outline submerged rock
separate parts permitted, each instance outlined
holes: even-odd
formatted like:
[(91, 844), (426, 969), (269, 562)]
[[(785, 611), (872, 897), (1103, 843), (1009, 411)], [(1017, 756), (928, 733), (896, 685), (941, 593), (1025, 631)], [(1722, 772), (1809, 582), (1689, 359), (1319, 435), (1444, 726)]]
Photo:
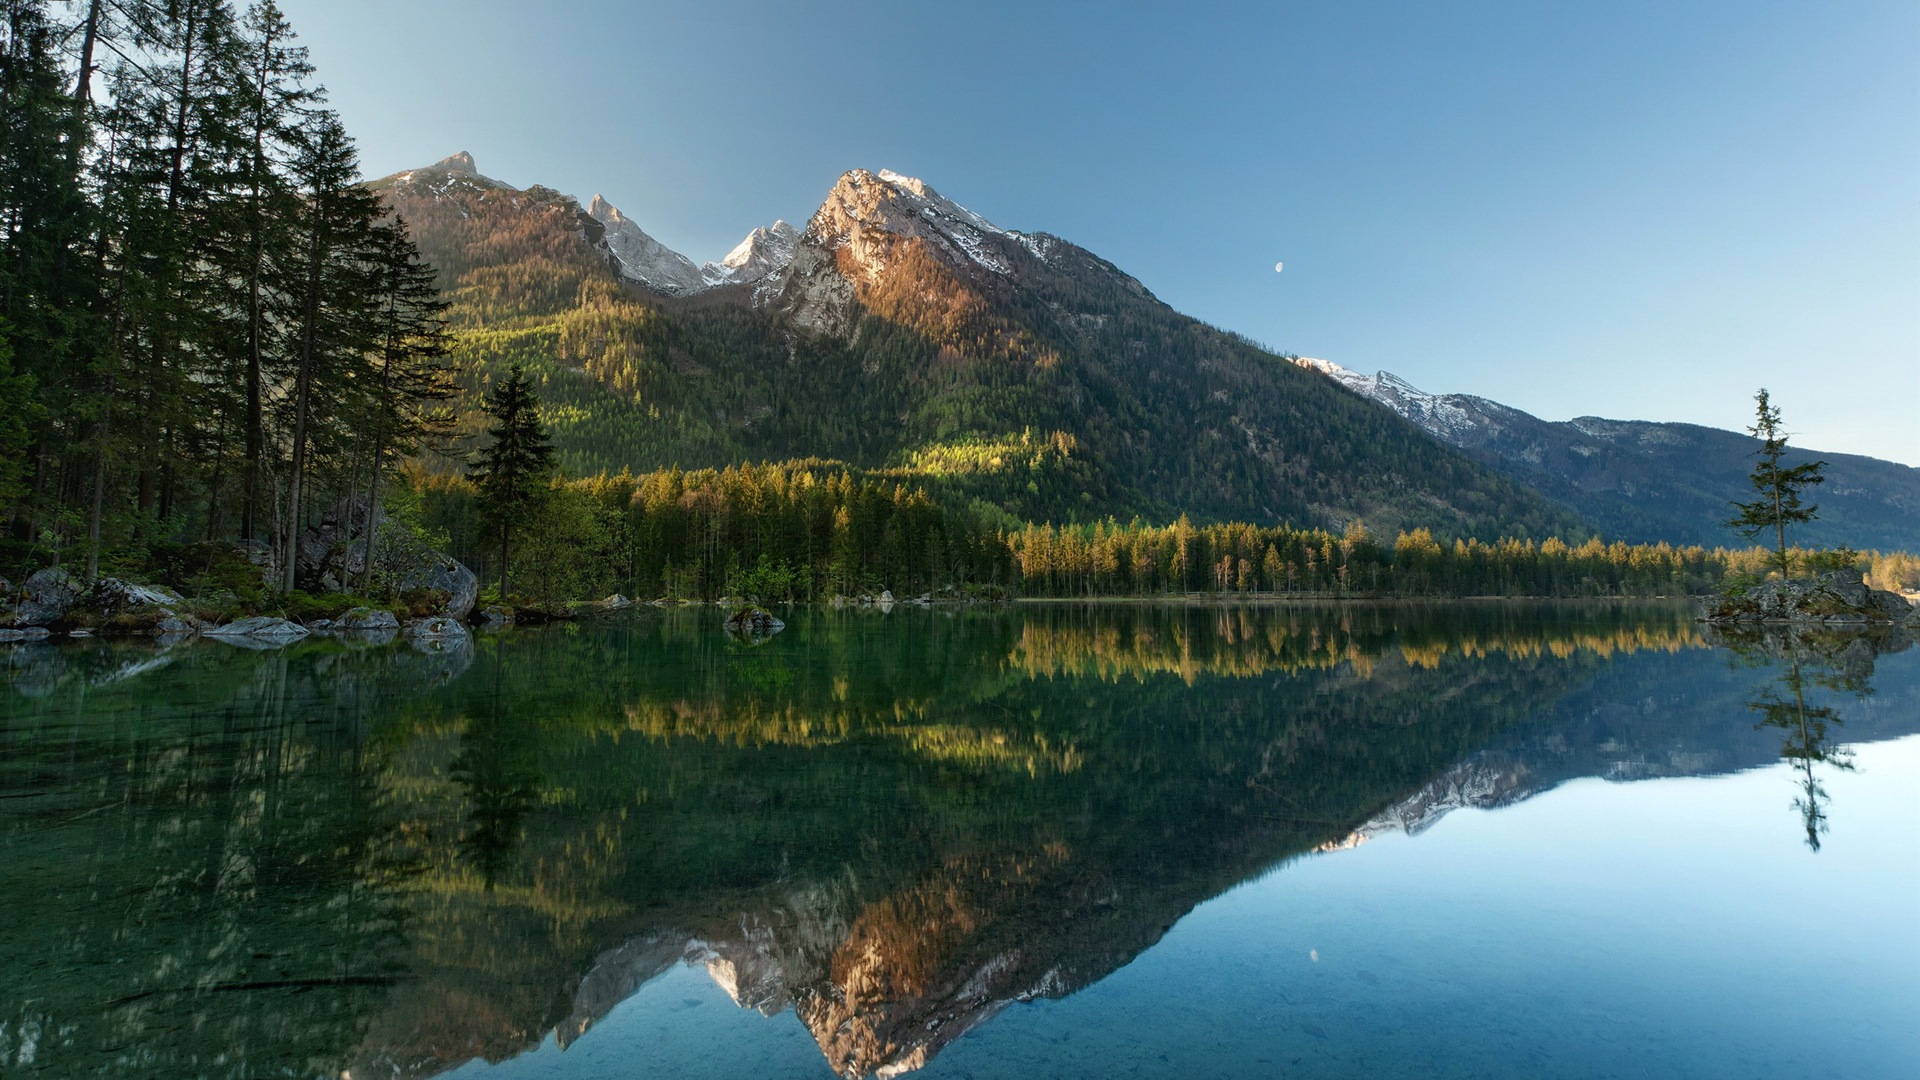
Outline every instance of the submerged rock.
[(1709, 623), (1722, 624), (1793, 622), (1798, 623), (1845, 624), (1914, 622), (1915, 608), (1896, 593), (1867, 587), (1859, 571), (1848, 567), (1810, 578), (1771, 579), (1741, 593), (1722, 596), (1712, 602), (1705, 617)]
[(10, 644), (45, 640), (50, 636), (50, 632), (45, 628), (40, 626), (27, 626), (20, 628), (0, 629), (0, 644)]

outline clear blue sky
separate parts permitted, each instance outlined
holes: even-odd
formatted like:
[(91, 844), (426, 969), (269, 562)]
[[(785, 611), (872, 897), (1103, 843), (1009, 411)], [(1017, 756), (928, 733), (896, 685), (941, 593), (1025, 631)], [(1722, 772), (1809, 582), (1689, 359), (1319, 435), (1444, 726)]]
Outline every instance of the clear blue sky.
[(1479, 393), (1556, 420), (1584, 414), (1743, 426), (1755, 387), (1770, 386), (1802, 445), (1920, 464), (1920, 5), (1910, 0), (1611, 0), (1607, 2), (1013, 3), (413, 0), (284, 0), (374, 175), (470, 149), (484, 172), (520, 186), (541, 183), (584, 198), (600, 191), (655, 236), (698, 261), (719, 257), (750, 229), (780, 216), (802, 225), (841, 171), (858, 166), (910, 173), (1007, 227), (1056, 233), (1109, 258), (1179, 309), (1289, 351), (1396, 373), (1429, 390)]

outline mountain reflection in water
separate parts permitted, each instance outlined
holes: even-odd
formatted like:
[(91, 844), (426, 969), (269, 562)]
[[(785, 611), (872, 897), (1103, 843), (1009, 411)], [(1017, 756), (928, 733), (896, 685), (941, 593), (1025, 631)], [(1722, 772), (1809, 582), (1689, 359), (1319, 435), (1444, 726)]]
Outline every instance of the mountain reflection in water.
[(0, 935), (0, 1066), (29, 1065), (47, 1074), (425, 1076), (477, 1057), (498, 1062), (555, 1037), (563, 1047), (650, 979), (681, 962), (700, 963), (739, 1005), (799, 1017), (834, 1070), (848, 1077), (911, 1070), (1010, 1002), (1072, 994), (1148, 949), (1196, 904), (1292, 858), (1394, 829), (1417, 833), (1453, 807), (1505, 805), (1581, 775), (1623, 779), (1729, 772), (1775, 760), (1782, 734), (1747, 715), (1757, 693), (1792, 713), (1788, 755), (1828, 761), (1841, 710), (1852, 741), (1886, 738), (1920, 729), (1920, 687), (1883, 685), (1878, 710), (1847, 705), (1871, 681), (1872, 644), (1852, 683), (1800, 673), (1809, 659), (1744, 642), (1764, 671), (1728, 662), (1679, 608), (1641, 606), (1047, 607), (1002, 611), (793, 612), (788, 630), (758, 649), (729, 642), (710, 611), (651, 612), (578, 628), (511, 633), (443, 654), (315, 641), (260, 654), (205, 643), (164, 652), (112, 644), (12, 649), (0, 698), (0, 885), (13, 910)]

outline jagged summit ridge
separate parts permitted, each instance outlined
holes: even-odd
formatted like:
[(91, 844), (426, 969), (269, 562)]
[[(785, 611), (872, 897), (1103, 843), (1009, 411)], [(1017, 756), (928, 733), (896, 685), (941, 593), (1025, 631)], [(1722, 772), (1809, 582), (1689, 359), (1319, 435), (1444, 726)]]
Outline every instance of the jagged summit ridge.
[(709, 287), (733, 284), (749, 284), (759, 282), (784, 271), (793, 260), (801, 236), (800, 231), (784, 220), (777, 220), (770, 226), (756, 228), (732, 250), (717, 263), (708, 261), (700, 270), (705, 283)]
[(597, 192), (586, 209), (586, 214), (605, 228), (602, 242), (617, 272), (623, 278), (665, 295), (678, 296), (700, 291), (708, 285), (701, 272), (688, 258), (662, 244), (631, 221)]
[(1480, 436), (1499, 433), (1506, 425), (1522, 418), (1524, 414), (1486, 398), (1461, 394), (1438, 395), (1421, 390), (1405, 380), (1384, 370), (1370, 376), (1347, 369), (1336, 363), (1316, 358), (1300, 357), (1293, 361), (1302, 367), (1319, 372), (1355, 392), (1388, 408), (1445, 441), (1458, 445), (1477, 441)]

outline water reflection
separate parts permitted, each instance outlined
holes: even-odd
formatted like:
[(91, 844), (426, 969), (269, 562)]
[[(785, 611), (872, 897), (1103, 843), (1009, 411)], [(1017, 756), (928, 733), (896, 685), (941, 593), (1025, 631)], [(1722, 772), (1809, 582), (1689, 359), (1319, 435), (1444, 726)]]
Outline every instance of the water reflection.
[(1780, 627), (1764, 630), (1717, 634), (1717, 640), (1754, 667), (1778, 666), (1774, 679), (1752, 698), (1747, 707), (1760, 716), (1759, 725), (1784, 734), (1779, 756), (1793, 765), (1799, 790), (1792, 805), (1800, 815), (1807, 847), (1817, 853), (1829, 828), (1827, 805), (1829, 800), (1818, 765), (1836, 773), (1854, 770), (1851, 749), (1836, 742), (1836, 729), (1845, 724), (1831, 698), (1841, 695), (1863, 700), (1871, 693), (1875, 662), (1882, 654), (1903, 651), (1912, 644), (1908, 636), (1898, 629), (1850, 630), (1845, 631)]
[[(203, 645), (161, 654), (107, 645), (8, 653), (11, 693), (0, 698), (0, 882), (24, 909), (0, 931), (8, 1018), (0, 1065), (31, 1063), (51, 1073), (424, 1075), (475, 1057), (501, 1061), (554, 1036), (565, 1046), (642, 984), (679, 962), (700, 963), (739, 1005), (800, 1018), (834, 1071), (850, 1076), (914, 1069), (1008, 1003), (1068, 994), (1128, 963), (1199, 902), (1289, 859), (1397, 828), (1418, 831), (1455, 806), (1500, 806), (1575, 776), (1677, 775), (1751, 767), (1775, 752), (1750, 726), (1723, 722), (1750, 697), (1749, 673), (1728, 671), (1682, 609), (1524, 606), (1187, 609), (1057, 606), (998, 612), (795, 613), (786, 632), (753, 650), (729, 641), (707, 612), (648, 614), (582, 631), (505, 634), (454, 656), (313, 642), (262, 655)], [(1885, 737), (1899, 713), (1850, 728), (1856, 738)]]

